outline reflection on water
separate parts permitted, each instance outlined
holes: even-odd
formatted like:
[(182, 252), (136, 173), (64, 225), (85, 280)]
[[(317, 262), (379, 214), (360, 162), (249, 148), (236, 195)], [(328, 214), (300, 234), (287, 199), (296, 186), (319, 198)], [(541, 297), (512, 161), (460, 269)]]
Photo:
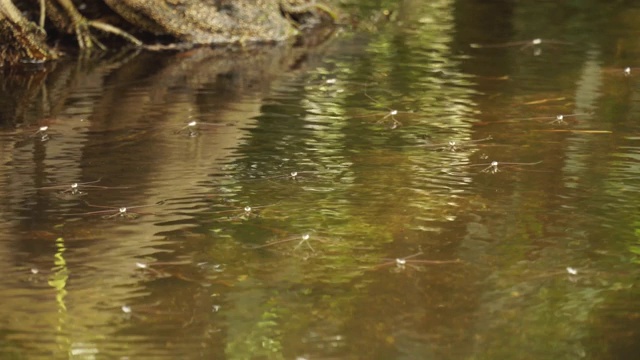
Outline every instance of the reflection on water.
[[(20, 102), (4, 99), (0, 137), (0, 260), (2, 303), (0, 351), (6, 358), (25, 358), (388, 359), (632, 358), (638, 351), (637, 269), (640, 253), (636, 197), (638, 192), (637, 77), (632, 70), (637, 49), (630, 45), (637, 21), (615, 27), (594, 15), (606, 11), (613, 20), (630, 16), (628, 10), (592, 5), (576, 10), (552, 3), (513, 4), (447, 0), (428, 2), (406, 1), (389, 9), (389, 21), (375, 24), (376, 31), (345, 32), (313, 51), (278, 47), (234, 53), (219, 49), (202, 49), (180, 54), (121, 56), (87, 63), (58, 63), (46, 71), (10, 77), (4, 89), (20, 89)], [(526, 46), (471, 46), (539, 38), (559, 40)], [(512, 22), (486, 27), (487, 14), (502, 14)], [(363, 5), (365, 18), (379, 11)], [(563, 29), (553, 19), (564, 13)], [(610, 48), (613, 37), (623, 50)]]

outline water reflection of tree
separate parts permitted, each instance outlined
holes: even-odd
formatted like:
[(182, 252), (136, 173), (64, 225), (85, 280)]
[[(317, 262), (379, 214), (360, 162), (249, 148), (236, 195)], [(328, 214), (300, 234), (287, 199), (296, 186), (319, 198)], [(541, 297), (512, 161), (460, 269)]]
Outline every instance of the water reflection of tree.
[[(625, 229), (623, 216), (602, 216), (608, 190), (617, 180), (613, 172), (608, 175), (601, 173), (604, 160), (612, 142), (610, 137), (547, 133), (542, 136), (531, 133), (513, 142), (518, 152), (524, 144), (549, 144), (520, 152), (523, 157), (535, 152), (543, 160), (549, 174), (527, 176), (538, 179), (525, 187), (511, 186), (499, 196), (487, 194), (495, 209), (483, 215), (484, 236), (469, 234), (470, 239), (484, 237), (483, 255), (493, 257), (493, 268), (488, 269), (477, 322), (475, 349), (478, 358), (500, 358), (525, 351), (533, 357), (571, 358), (589, 356), (590, 341), (591, 322), (599, 307), (620, 290), (603, 279), (611, 276), (624, 284), (630, 280), (621, 274), (585, 273), (577, 280), (565, 268), (579, 263), (578, 275), (586, 268), (606, 271), (613, 269), (610, 260), (592, 254), (594, 246), (616, 252), (611, 243), (604, 247), (602, 239), (628, 239), (622, 230), (611, 233), (611, 229)], [(611, 89), (603, 90), (599, 63), (610, 61), (609, 19), (616, 19), (616, 15), (604, 16), (600, 13), (614, 10), (585, 4), (566, 6), (555, 4), (484, 4), (461, 1), (462, 8), (475, 10), (460, 13), (467, 22), (484, 28), (460, 26), (458, 41), (462, 48), (473, 42), (495, 43), (542, 37), (559, 38), (571, 42), (571, 46), (541, 49), (536, 53), (516, 49), (479, 52), (462, 66), (469, 72), (478, 75), (499, 69), (513, 81), (505, 83), (486, 82), (477, 84), (482, 92), (502, 94), (496, 99), (477, 100), (488, 121), (532, 110), (522, 105), (526, 96), (561, 97), (567, 100), (554, 108), (560, 113), (563, 107), (579, 112), (606, 108), (611, 99), (603, 99), (603, 94), (612, 94)], [(613, 124), (602, 119), (620, 118), (618, 111), (598, 111), (593, 118), (582, 121), (577, 127), (609, 130)], [(487, 31), (479, 20), (490, 14), (510, 14), (510, 21)], [(504, 142), (515, 137), (516, 129), (493, 126), (494, 131), (505, 130)], [(521, 209), (518, 214), (504, 215), (513, 208)], [(600, 229), (601, 222), (618, 218)], [(562, 22), (554, 21), (555, 17), (564, 17)], [(552, 67), (551, 62), (567, 65)], [(575, 213), (567, 209), (582, 209)]]
[[(100, 203), (146, 203), (181, 195), (201, 189), (209, 174), (222, 166), (221, 162), (242, 137), (242, 127), (259, 113), (259, 100), (270, 83), (292, 64), (301, 65), (299, 57), (307, 50), (282, 46), (249, 49), (230, 53), (225, 49), (202, 49), (182, 54), (126, 56), (85, 63), (58, 63), (51, 72), (42, 71), (31, 74), (31, 81), (22, 84), (32, 97), (19, 99), (24, 105), (5, 108), (8, 127), (25, 127), (45, 121), (60, 133), (60, 137), (46, 143), (26, 143), (20, 151), (2, 153), (20, 165), (15, 167), (10, 183), (41, 185), (56, 179), (78, 181), (103, 178), (112, 185), (135, 182), (134, 190), (118, 191), (105, 196), (96, 191), (91, 194), (92, 199), (103, 199)], [(111, 237), (109, 227), (118, 228), (124, 224), (96, 224), (90, 221), (67, 221), (63, 214), (70, 208), (32, 191), (13, 191), (8, 187), (3, 187), (4, 204), (25, 204), (25, 208), (8, 207), (3, 217), (11, 227), (11, 232), (27, 239), (14, 244), (35, 257), (42, 257), (41, 252), (34, 253), (29, 240), (42, 230), (46, 237), (59, 238), (70, 250), (65, 253), (70, 272), (89, 266), (92, 270), (83, 272), (84, 279), (95, 279), (108, 286), (100, 292), (109, 299), (106, 307), (112, 310), (129, 302), (136, 318), (129, 331), (162, 341), (160, 334), (143, 331), (135, 322), (155, 315), (157, 321), (175, 324), (176, 317), (190, 319), (198, 316), (164, 295), (162, 304), (176, 303), (162, 310), (154, 309), (154, 296), (130, 303), (130, 292), (121, 290), (137, 282), (154, 294), (165, 287), (156, 288), (157, 279), (138, 281), (134, 275), (135, 256), (154, 256), (153, 252), (139, 249), (154, 249), (153, 242), (181, 226), (164, 227), (164, 235), (159, 235), (155, 224), (142, 218), (134, 228), (132, 237)], [(181, 139), (173, 130), (181, 127), (190, 117), (226, 124), (224, 133), (217, 136), (218, 141), (193, 141)], [(95, 322), (111, 322), (110, 316), (97, 316), (93, 285), (73, 289), (73, 295), (85, 299), (67, 317), (80, 316), (84, 321), (75, 321), (76, 329), (95, 326)], [(180, 301), (191, 301), (203, 289), (187, 281), (190, 286), (178, 293)], [(201, 171), (198, 177), (176, 177), (173, 166)], [(184, 279), (198, 280), (198, 274), (189, 274), (189, 269), (177, 269), (173, 273), (180, 283)], [(230, 113), (238, 114), (238, 107), (229, 112), (223, 107), (236, 100), (247, 118), (228, 117)], [(208, 323), (196, 321), (187, 324), (189, 328), (202, 326), (204, 333), (213, 332)], [(159, 210), (158, 219), (175, 220), (173, 212)], [(74, 339), (97, 336), (97, 334), (72, 333), (64, 335)], [(168, 145), (177, 144), (195, 144), (196, 148), (176, 149)], [(166, 186), (155, 187), (153, 179), (166, 179)], [(210, 297), (205, 297), (208, 310), (214, 305)], [(120, 158), (120, 162), (104, 162), (109, 158)], [(62, 292), (67, 292), (65, 283), (60, 283)], [(43, 149), (31, 153), (30, 146)], [(140, 169), (142, 163), (154, 165)], [(175, 256), (183, 256), (183, 251), (176, 251)], [(86, 135), (97, 133), (104, 135), (99, 137)], [(5, 302), (5, 308), (11, 308), (11, 302)], [(86, 247), (88, 237), (93, 247)], [(104, 331), (109, 332), (113, 327), (105, 326)], [(5, 101), (15, 94), (6, 94)], [(140, 318), (135, 312), (141, 309)]]
[[(240, 148), (245, 156), (237, 161), (238, 169), (249, 170), (256, 164), (271, 171), (290, 166), (310, 166), (313, 171), (328, 172), (339, 168), (332, 191), (325, 194), (304, 195), (307, 210), (291, 216), (290, 222), (321, 226), (343, 239), (336, 248), (320, 252), (318, 257), (303, 262), (296, 257), (279, 260), (280, 268), (265, 267), (249, 287), (266, 289), (259, 296), (270, 298), (269, 305), (255, 306), (249, 310), (255, 321), (246, 320), (245, 329), (263, 329), (244, 332), (229, 349), (260, 349), (260, 341), (266, 336), (277, 352), (300, 348), (326, 357), (357, 353), (364, 358), (403, 353), (426, 353), (428, 341), (434, 341), (433, 348), (442, 348), (467, 341), (468, 334), (463, 330), (471, 321), (468, 304), (471, 287), (468, 281), (460, 281), (465, 271), (455, 272), (448, 268), (403, 273), (369, 272), (361, 269), (374, 266), (390, 253), (404, 252), (422, 246), (426, 254), (449, 258), (456, 256), (457, 240), (441, 241), (460, 237), (459, 231), (447, 231), (442, 224), (460, 212), (449, 205), (459, 201), (429, 182), (434, 170), (456, 157), (465, 158), (466, 154), (454, 154), (441, 157), (428, 152), (407, 150), (416, 144), (415, 130), (423, 126), (428, 130), (455, 128), (459, 137), (470, 136), (466, 117), (472, 114), (469, 85), (457, 71), (456, 62), (449, 62), (442, 68), (451, 79), (433, 78), (438, 69), (428, 66), (415, 66), (408, 70), (402, 64), (414, 63), (412, 49), (419, 44), (431, 51), (424, 51), (436, 61), (450, 58), (447, 47), (449, 32), (425, 27), (421, 38), (413, 38), (402, 28), (373, 38), (365, 47), (368, 56), (356, 61), (330, 63), (317, 74), (312, 74), (312, 80), (322, 80), (322, 70), (337, 77), (335, 85), (326, 85), (322, 92), (310, 86), (301, 98), (278, 97), (278, 92), (272, 95), (249, 142)], [(381, 101), (401, 101), (417, 111), (416, 119), (407, 119), (406, 126), (391, 130), (359, 120), (352, 111), (372, 102), (363, 93), (362, 83), (369, 83), (370, 93), (379, 92)], [(449, 7), (443, 4), (434, 15), (446, 30)], [(438, 338), (437, 332), (448, 326), (454, 327), (444, 340)], [(303, 137), (274, 137), (269, 134), (310, 134)], [(458, 300), (443, 300), (454, 293), (461, 294)], [(297, 196), (302, 194), (289, 191), (286, 195)], [(289, 159), (284, 165), (276, 159)], [(317, 116), (318, 109), (327, 116)]]

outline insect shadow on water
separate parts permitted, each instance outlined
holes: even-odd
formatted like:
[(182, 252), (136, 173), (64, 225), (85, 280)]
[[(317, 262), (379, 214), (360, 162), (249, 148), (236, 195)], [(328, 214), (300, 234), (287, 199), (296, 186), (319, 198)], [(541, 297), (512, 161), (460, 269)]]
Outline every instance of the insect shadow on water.
[(386, 123), (390, 129), (395, 129), (398, 127), (403, 125), (400, 121), (395, 118), (396, 115), (401, 114), (415, 114), (414, 112), (404, 111), (398, 111), (397, 109), (393, 109), (385, 107), (378, 101), (368, 94), (367, 90), (367, 86), (365, 86), (364, 95), (369, 99), (379, 106), (384, 108), (389, 111), (385, 113), (376, 112), (372, 114), (356, 116), (352, 118), (358, 118), (371, 117), (375, 116), (377, 117), (381, 116), (383, 117), (376, 122), (378, 124)]
[(421, 147), (437, 151), (448, 151), (452, 152), (463, 151), (468, 148), (493, 139), (492, 135), (481, 139), (473, 140), (459, 141), (451, 140), (446, 143), (426, 144), (419, 146)]
[(273, 240), (261, 245), (246, 245), (245, 247), (249, 249), (260, 249), (269, 248), (284, 244), (290, 243), (297, 242), (293, 249), (294, 251), (300, 249), (304, 244), (310, 251), (315, 253), (315, 249), (311, 246), (310, 241), (317, 241), (321, 243), (326, 243), (328, 239), (320, 236), (316, 236), (309, 233), (305, 233), (301, 235), (292, 236), (279, 239)]
[(535, 39), (520, 41), (516, 41), (500, 43), (490, 44), (485, 44), (471, 43), (469, 47), (478, 49), (493, 48), (498, 48), (519, 47), (521, 51), (529, 48), (533, 48), (533, 52), (534, 56), (541, 55), (541, 46), (544, 45), (558, 46), (565, 45), (571, 45), (571, 43), (569, 42), (551, 39), (533, 38)]
[(138, 216), (152, 214), (148, 212), (132, 211), (134, 209), (146, 208), (163, 205), (165, 201), (160, 201), (154, 204), (133, 206), (129, 207), (119, 207), (96, 205), (91, 204), (85, 201), (85, 204), (90, 207), (104, 209), (102, 210), (92, 211), (88, 212), (67, 214), (71, 216), (82, 215), (102, 215), (102, 219), (111, 219), (115, 218), (134, 219), (138, 217)]
[(185, 134), (190, 137), (194, 137), (198, 136), (203, 129), (207, 129), (218, 128), (225, 125), (220, 124), (204, 123), (193, 120), (189, 122), (179, 130), (175, 131), (176, 134)]
[(36, 188), (39, 190), (59, 190), (58, 193), (59, 195), (82, 196), (88, 193), (82, 190), (91, 189), (127, 189), (130, 187), (121, 187), (117, 186), (113, 187), (108, 186), (92, 185), (101, 181), (101, 178), (98, 180), (80, 183), (74, 183), (62, 185), (56, 185), (41, 187)]
[[(481, 167), (483, 168), (479, 171), (483, 173), (495, 174), (501, 171), (499, 167), (506, 168), (504, 167), (512, 168), (518, 170), (524, 170), (519, 167), (528, 166), (533, 166), (542, 163), (542, 161), (532, 162), (503, 162), (493, 161), (489, 163), (475, 164), (462, 164), (457, 166), (453, 165), (455, 167), (468, 167), (470, 168)], [(443, 172), (453, 175), (446, 170), (443, 170)]]
[(424, 254), (421, 250), (414, 254), (405, 257), (392, 259), (381, 259), (386, 262), (371, 267), (366, 268), (372, 270), (377, 270), (383, 268), (393, 266), (395, 265), (394, 271), (398, 272), (405, 270), (408, 266), (416, 270), (421, 270), (418, 266), (425, 265), (430, 265), (451, 264), (462, 263), (461, 259), (447, 260), (434, 260), (414, 259)]

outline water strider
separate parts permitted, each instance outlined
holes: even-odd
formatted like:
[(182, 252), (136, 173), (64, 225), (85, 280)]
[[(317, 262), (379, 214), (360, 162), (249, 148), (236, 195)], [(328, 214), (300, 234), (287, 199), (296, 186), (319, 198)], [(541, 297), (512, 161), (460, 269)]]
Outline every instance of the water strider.
[[(571, 113), (569, 114), (564, 114), (537, 116), (532, 117), (512, 118), (505, 119), (488, 122), (482, 122), (477, 125), (489, 125), (509, 123), (517, 123), (522, 122), (531, 121), (549, 124), (554, 125), (568, 125), (568, 119), (572, 119), (572, 118), (592, 116), (594, 113)], [(577, 119), (570, 121), (574, 123), (578, 120)]]
[(487, 164), (476, 164), (471, 166), (486, 166), (485, 168), (480, 171), (483, 172), (487, 172), (493, 174), (494, 174), (500, 171), (498, 168), (499, 164), (504, 167), (530, 166), (536, 165), (542, 163), (542, 161), (525, 163), (513, 162), (504, 162), (492, 161), (491, 163)]
[(632, 77), (640, 68), (636, 67), (633, 67), (627, 66), (623, 68), (617, 67), (610, 67), (602, 68), (601, 71), (604, 74), (616, 76), (621, 76), (627, 78)]
[(563, 41), (550, 39), (534, 38), (534, 39), (522, 41), (514, 41), (501, 43), (489, 44), (485, 44), (471, 43), (469, 47), (478, 49), (487, 48), (495, 48), (516, 47), (520, 47), (520, 51), (529, 47), (538, 47), (544, 44), (557, 45), (570, 45), (570, 42)]
[(73, 213), (67, 214), (68, 216), (83, 215), (102, 215), (102, 219), (110, 219), (118, 217), (128, 219), (134, 219), (141, 215), (151, 214), (150, 213), (135, 211), (131, 211), (134, 209), (146, 208), (158, 206), (164, 204), (164, 201), (161, 201), (154, 204), (133, 206), (129, 207), (120, 207), (97, 205), (91, 204), (85, 201), (85, 204), (90, 207), (104, 209), (104, 210), (91, 211), (87, 212), (79, 213)]
[(245, 247), (252, 249), (258, 249), (267, 248), (287, 243), (298, 241), (298, 243), (294, 246), (293, 250), (298, 250), (303, 244), (307, 246), (313, 253), (316, 250), (311, 246), (310, 241), (317, 241), (323, 243), (327, 242), (329, 240), (327, 238), (320, 236), (315, 236), (315, 234), (312, 238), (310, 233), (305, 233), (301, 235), (286, 237), (282, 239), (273, 240), (261, 245), (249, 245)]
[(567, 123), (565, 120), (568, 118), (572, 118), (584, 116), (589, 116), (594, 115), (591, 113), (575, 113), (571, 114), (560, 114), (553, 116), (544, 116), (536, 117), (522, 118), (518, 120), (539, 120), (546, 121), (550, 124), (566, 125)]
[[(395, 129), (403, 125), (400, 121), (395, 118), (396, 115), (401, 114), (416, 114), (413, 112), (402, 112), (395, 109), (385, 107), (388, 111), (385, 113), (376, 113), (365, 115), (355, 116), (354, 118), (370, 117), (377, 116), (375, 117), (382, 116), (376, 123), (380, 124), (388, 121), (386, 120), (392, 120), (388, 124), (389, 129)], [(382, 104), (367, 93), (366, 85), (365, 87), (364, 95), (373, 102), (377, 105), (382, 107)]]
[(35, 137), (33, 138), (39, 137), (39, 140), (43, 142), (44, 142), (50, 139), (49, 132), (48, 134), (49, 127), (47, 126), (40, 126), (36, 132), (31, 135), (31, 137)]
[(67, 185), (54, 185), (35, 188), (41, 190), (60, 190), (59, 192), (60, 194), (75, 195), (84, 195), (88, 194), (82, 189), (127, 189), (130, 187), (116, 186), (106, 186), (92, 185), (101, 181), (101, 177), (100, 179), (92, 181), (80, 183), (75, 182)]
[(415, 267), (422, 264), (425, 265), (453, 264), (463, 262), (459, 259), (449, 260), (436, 260), (414, 259), (424, 254), (422, 251), (417, 252), (417, 253), (407, 256), (399, 258), (389, 259), (383, 259), (385, 262), (374, 266), (369, 269), (375, 270), (386, 267), (395, 265), (397, 270), (404, 270), (407, 266)]
[(202, 213), (208, 214), (219, 215), (225, 215), (221, 218), (217, 218), (218, 221), (228, 220), (247, 220), (261, 216), (260, 215), (260, 210), (268, 208), (273, 206), (276, 204), (271, 204), (267, 205), (256, 206), (244, 205), (246, 206), (231, 209), (214, 211), (207, 211)]
[[(505, 167), (517, 169), (522, 166), (534, 166), (542, 163), (542, 161), (532, 162), (505, 162), (491, 161), (490, 163), (470, 164), (453, 164), (452, 167), (466, 167), (470, 168), (481, 167), (483, 168), (479, 172), (486, 173), (495, 174), (501, 171), (499, 167), (500, 165), (503, 169)], [(442, 170), (446, 173), (449, 171)]]
[(194, 137), (199, 135), (203, 128), (205, 129), (215, 127), (221, 127), (225, 125), (220, 124), (204, 123), (193, 120), (189, 122), (185, 126), (174, 132), (177, 134), (181, 134), (186, 133), (190, 137)]
[(294, 181), (298, 181), (303, 179), (307, 179), (315, 176), (319, 173), (316, 171), (291, 171), (287, 174), (283, 175), (277, 175), (265, 177), (264, 179), (270, 180), (277, 179), (285, 179)]
[(453, 152), (462, 151), (468, 148), (476, 145), (480, 143), (488, 141), (493, 139), (492, 135), (481, 139), (471, 140), (462, 140), (464, 141), (451, 140), (446, 143), (438, 143), (434, 144), (428, 143), (420, 146), (428, 149), (432, 149), (438, 151), (448, 151)]

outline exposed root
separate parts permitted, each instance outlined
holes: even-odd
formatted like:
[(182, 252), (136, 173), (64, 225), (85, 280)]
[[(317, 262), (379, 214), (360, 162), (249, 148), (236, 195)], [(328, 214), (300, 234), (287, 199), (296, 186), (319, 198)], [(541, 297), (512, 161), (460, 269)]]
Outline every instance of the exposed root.
[(91, 32), (91, 27), (101, 31), (119, 36), (132, 43), (136, 46), (141, 46), (143, 43), (132, 35), (116, 27), (100, 21), (94, 20), (89, 20), (80, 13), (75, 7), (71, 0), (56, 0), (63, 9), (66, 14), (76, 36), (79, 48), (83, 50), (90, 50), (96, 47), (100, 48), (101, 50), (105, 50), (108, 48), (98, 40)]
[(43, 62), (49, 60), (55, 59), (61, 55), (46, 44), (44, 32), (34, 24), (28, 21), (10, 0), (0, 0), (0, 67), (5, 62), (9, 63), (28, 62)]
[(138, 39), (125, 31), (118, 28), (112, 25), (98, 21), (89, 21), (89, 26), (100, 30), (104, 32), (113, 34), (121, 37), (128, 41), (136, 46), (142, 46), (143, 42)]

